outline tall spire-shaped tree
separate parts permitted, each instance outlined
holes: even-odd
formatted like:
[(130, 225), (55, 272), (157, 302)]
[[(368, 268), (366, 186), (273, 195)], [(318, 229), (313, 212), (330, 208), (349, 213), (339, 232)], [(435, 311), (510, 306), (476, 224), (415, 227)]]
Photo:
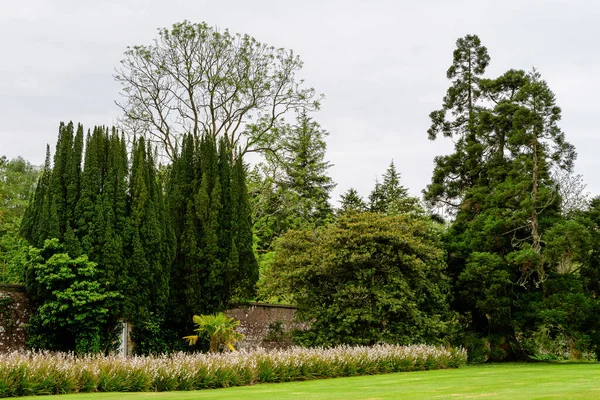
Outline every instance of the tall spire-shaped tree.
[(367, 211), (368, 207), (366, 203), (363, 199), (354, 188), (351, 188), (343, 194), (342, 193), (340, 201), (341, 205), (339, 211), (340, 213), (355, 212), (362, 212)]
[(369, 208), (371, 212), (383, 213), (390, 214), (411, 213), (419, 210), (418, 199), (414, 197), (409, 196), (408, 191), (405, 187), (400, 184), (400, 175), (397, 171), (393, 160), (384, 174), (382, 183), (376, 182), (375, 187), (369, 197)]
[(434, 140), (441, 134), (446, 137), (452, 137), (455, 142), (455, 153), (447, 156), (439, 156), (435, 158), (435, 164), (432, 182), (425, 191), (425, 199), (432, 204), (448, 206), (452, 209), (457, 207), (465, 189), (474, 183), (478, 176), (482, 152), (475, 127), (479, 116), (480, 106), (479, 102), (482, 94), (480, 86), (481, 78), (490, 60), (486, 47), (481, 45), (480, 39), (475, 35), (468, 35), (457, 40), (453, 58), (453, 62), (447, 72), (447, 78), (453, 82), (443, 99), (442, 109), (430, 113), (432, 124), (428, 131), (429, 139)]

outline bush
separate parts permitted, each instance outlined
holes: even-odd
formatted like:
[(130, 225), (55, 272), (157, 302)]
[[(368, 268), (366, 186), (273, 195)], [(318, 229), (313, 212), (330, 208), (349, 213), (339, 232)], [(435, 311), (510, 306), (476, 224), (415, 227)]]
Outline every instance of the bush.
[(297, 308), (296, 317), (298, 321), (310, 325), (309, 329), (298, 331), (295, 339), (299, 343), (310, 346), (331, 346), (343, 344), (370, 345), (383, 342), (407, 345), (415, 342), (435, 344), (443, 344), (453, 330), (455, 314), (449, 309), (450, 282), (446, 274), (446, 266), (440, 238), (440, 227), (425, 217), (410, 215), (389, 216), (373, 213), (343, 214), (336, 222), (314, 230), (289, 231), (276, 241), (276, 255), (268, 276), (269, 284), (290, 295)]
[(0, 355), (0, 397), (59, 394), (83, 392), (117, 392), (191, 390), (246, 385), (267, 382), (279, 382), (431, 369), (456, 368), (466, 363), (467, 355), (465, 349), (451, 349), (421, 345), (411, 346), (377, 345), (372, 347), (305, 348), (295, 347), (287, 350), (200, 354), (177, 353), (170, 355), (124, 358), (115, 356), (102, 357), (98, 355), (78, 356), (72, 353), (29, 352), (25, 353), (14, 352)]

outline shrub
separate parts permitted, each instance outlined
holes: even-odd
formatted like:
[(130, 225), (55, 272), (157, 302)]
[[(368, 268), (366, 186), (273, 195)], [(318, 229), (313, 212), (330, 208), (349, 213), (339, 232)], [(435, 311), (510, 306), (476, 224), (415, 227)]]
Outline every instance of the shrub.
[(95, 355), (79, 356), (72, 353), (29, 352), (23, 353), (16, 352), (0, 355), (0, 397), (59, 394), (82, 392), (192, 390), (244, 385), (267, 382), (279, 382), (431, 369), (455, 368), (466, 363), (467, 355), (464, 349), (450, 349), (421, 345), (411, 346), (378, 345), (371, 347), (302, 348), (296, 347), (286, 350), (199, 354), (177, 353), (170, 355), (124, 358), (116, 356), (105, 356)]

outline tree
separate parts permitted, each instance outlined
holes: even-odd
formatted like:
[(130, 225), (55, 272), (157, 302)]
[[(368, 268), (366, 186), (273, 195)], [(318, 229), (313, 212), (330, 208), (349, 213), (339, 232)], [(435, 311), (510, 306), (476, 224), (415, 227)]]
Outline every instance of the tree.
[(31, 164), (27, 161), (20, 157), (10, 160), (3, 156), (0, 159), (0, 235), (10, 232), (17, 231), (24, 213), (28, 204), (29, 200), (35, 189), (36, 182), (40, 173), (40, 168)]
[(320, 97), (310, 88), (306, 88), (296, 75), (304, 63), (291, 50), (279, 49), (266, 45), (247, 35), (233, 34), (202, 23), (195, 24), (185, 21), (174, 24), (171, 29), (159, 29), (159, 36), (152, 45), (129, 47), (114, 78), (122, 85), (123, 102), (118, 102), (124, 113), (122, 124), (131, 135), (143, 135), (163, 149), (169, 158), (173, 159), (185, 133), (191, 133), (197, 141), (204, 135), (225, 138), (231, 149), (241, 148), (240, 155), (250, 151), (261, 151), (271, 148), (277, 136), (277, 129), (287, 112), (301, 109), (318, 110)]
[(325, 158), (327, 132), (304, 112), (297, 116), (296, 125), (288, 125), (281, 129), (281, 151), (276, 155), (266, 155), (266, 160), (254, 169), (250, 181), (254, 214), (254, 223), (253, 227), (255, 238), (254, 246), (260, 266), (260, 279), (258, 285), (259, 297), (265, 300), (273, 300), (265, 289), (264, 277), (274, 256), (272, 246), (273, 240), (290, 229), (299, 229), (311, 226), (320, 226), (326, 224), (333, 216), (333, 211), (329, 201), (330, 193), (335, 186), (327, 170), (332, 166)]
[[(155, 320), (164, 320), (168, 307), (171, 273), (174, 250), (174, 238), (164, 205), (163, 189), (156, 175), (157, 170), (150, 146), (142, 137), (134, 142), (128, 192), (125, 228), (126, 233), (121, 241), (123, 245), (121, 251), (125, 256), (127, 283), (123, 290), (127, 293), (126, 302), (126, 316), (134, 323), (135, 335), (148, 346), (152, 346), (151, 341), (144, 336), (143, 323), (151, 314)], [(122, 246), (117, 242), (116, 250)]]
[(318, 123), (313, 120), (304, 112), (298, 116), (296, 125), (285, 129), (283, 144), (283, 164), (284, 174), (279, 183), (280, 187), (285, 191), (295, 195), (295, 210), (289, 210), (306, 223), (321, 225), (333, 213), (329, 201), (330, 193), (336, 185), (326, 172), (333, 165), (325, 159), (326, 144), (325, 137), (329, 134), (322, 129)]
[(235, 343), (243, 339), (244, 335), (234, 330), (241, 323), (232, 317), (228, 317), (224, 313), (220, 312), (213, 315), (193, 315), (193, 321), (196, 326), (195, 330), (198, 334), (184, 337), (190, 345), (196, 344), (200, 336), (206, 336), (209, 341), (209, 352), (214, 353), (227, 349), (235, 352)]
[(367, 204), (354, 188), (350, 188), (350, 189), (341, 195), (340, 205), (339, 213), (358, 212), (365, 212), (368, 208)]
[(560, 207), (564, 215), (568, 216), (569, 215), (588, 208), (590, 201), (590, 193), (586, 191), (587, 185), (584, 180), (582, 175), (571, 172), (565, 171), (559, 168), (555, 168), (552, 172), (552, 179), (557, 184), (561, 202), (561, 206)]
[(206, 135), (198, 141), (191, 135), (186, 135), (183, 139), (181, 150), (176, 156), (170, 168), (167, 184), (167, 206), (176, 243), (176, 249), (171, 271), (170, 306), (167, 325), (176, 330), (180, 336), (191, 329), (192, 316), (198, 313), (209, 314), (224, 310), (234, 303), (247, 300), (254, 295), (254, 286), (258, 277), (258, 267), (252, 248), (252, 228), (249, 202), (245, 180), (245, 173), (241, 157), (235, 156), (223, 138), (218, 145), (212, 136)]
[(30, 255), (30, 262), (27, 267), (27, 286), (35, 311), (31, 319), (29, 331), (29, 343), (34, 348), (39, 348), (64, 351), (75, 349), (79, 354), (105, 352), (112, 349), (102, 342), (102, 332), (98, 328), (107, 322), (110, 314), (109, 301), (120, 296), (117, 292), (109, 291), (100, 276), (97, 264), (89, 261), (85, 254), (74, 259), (64, 252), (57, 239), (46, 240), (43, 249), (32, 248)]
[[(42, 249), (47, 240), (57, 239), (62, 251), (74, 261), (85, 255), (90, 263), (94, 263), (94, 278), (107, 290), (120, 296), (110, 296), (105, 300), (106, 315), (97, 320), (96, 330), (99, 334), (101, 346), (105, 348), (112, 342), (119, 319), (126, 319), (140, 324), (152, 312), (156, 318), (163, 317), (169, 295), (170, 266), (173, 258), (174, 240), (166, 213), (162, 187), (157, 175), (151, 148), (141, 139), (134, 142), (130, 169), (126, 141), (114, 128), (96, 127), (84, 137), (83, 127), (79, 124), (75, 131), (73, 123), (65, 124), (61, 123), (53, 163), (48, 150), (44, 172), (39, 180), (34, 197), (27, 210), (21, 228), (22, 235), (37, 248)], [(47, 296), (39, 299), (39, 308), (53, 300)], [(61, 340), (59, 333), (55, 343), (45, 342), (49, 348), (56, 348)], [(31, 276), (27, 278), (29, 288), (35, 287)]]
[(18, 235), (19, 228), (29, 202), (35, 190), (35, 186), (41, 170), (21, 157), (10, 160), (3, 156), (0, 159), (0, 282), (7, 283), (22, 283), (25, 258), (29, 244)]
[[(432, 113), (432, 127), (428, 133), (433, 140), (440, 132), (452, 137), (455, 143), (454, 153), (437, 158), (431, 183), (425, 191), (425, 198), (432, 206), (449, 206), (454, 218), (444, 238), (450, 275), (453, 280), (455, 292), (454, 309), (459, 311), (467, 332), (473, 332), (487, 340), (495, 359), (520, 355), (519, 351), (530, 352), (535, 350), (526, 343), (556, 319), (541, 317), (545, 311), (563, 313), (557, 306), (559, 298), (587, 309), (591, 306), (581, 301), (581, 285), (574, 276), (566, 277), (585, 259), (584, 232), (583, 226), (565, 221), (561, 206), (559, 183), (552, 178), (557, 170), (570, 175), (576, 154), (558, 125), (561, 112), (554, 95), (537, 71), (510, 70), (495, 79), (481, 77), (490, 59), (478, 41), (472, 41), (467, 53), (481, 57), (480, 68), (471, 72), (478, 74), (474, 80), (468, 71), (464, 76), (469, 79), (454, 80), (444, 100), (443, 111)], [(570, 323), (560, 335), (575, 338), (582, 325)], [(576, 292), (577, 296), (569, 297), (557, 292), (558, 287)], [(568, 243), (559, 239), (564, 235), (573, 239)], [(449, 77), (457, 70), (454, 64), (448, 72)], [(446, 118), (446, 111), (452, 111), (452, 118)]]
[(373, 213), (351, 213), (341, 215), (336, 222), (314, 230), (289, 231), (278, 240), (275, 260), (268, 281), (284, 293), (289, 293), (297, 308), (298, 319), (310, 323), (310, 330), (300, 333), (300, 340), (306, 344), (326, 346), (341, 344), (371, 344), (382, 342), (405, 344), (414, 343), (431, 343), (443, 341), (451, 327), (451, 315), (448, 305), (450, 286), (446, 276), (439, 230), (428, 218), (403, 215), (390, 216)]
[(382, 183), (376, 182), (375, 187), (369, 197), (369, 211), (374, 212), (391, 214), (406, 213), (422, 213), (422, 211), (417, 198), (408, 195), (408, 190), (400, 184), (400, 175), (397, 171), (393, 162), (393, 160), (384, 174)]
[(481, 77), (489, 63), (490, 59), (486, 47), (481, 45), (480, 39), (475, 35), (468, 35), (456, 41), (456, 48), (453, 54), (453, 62), (447, 71), (446, 77), (453, 82), (443, 99), (442, 109), (431, 112), (430, 116), (432, 124), (428, 131), (429, 140), (434, 140), (441, 134), (446, 137), (452, 137), (455, 141), (455, 154), (436, 157), (432, 182), (424, 192), (426, 200), (434, 204), (440, 203), (451, 208), (457, 208), (463, 189), (472, 184), (477, 175), (481, 152), (476, 135), (475, 126), (479, 112), (479, 103), (482, 93), (480, 86)]
[(531, 197), (530, 214), (531, 246), (534, 251), (541, 252), (541, 236), (538, 218), (539, 212), (550, 205), (554, 200), (540, 192), (546, 187), (551, 186), (544, 181), (550, 181), (550, 171), (553, 165), (565, 171), (572, 171), (573, 165), (576, 155), (574, 148), (570, 143), (566, 142), (564, 134), (556, 123), (561, 117), (561, 111), (555, 102), (555, 96), (541, 76), (537, 71), (533, 70), (529, 75), (528, 81), (517, 94), (516, 100), (522, 107), (515, 113), (514, 124), (516, 128), (510, 144), (524, 153), (529, 153), (528, 168), (531, 172)]

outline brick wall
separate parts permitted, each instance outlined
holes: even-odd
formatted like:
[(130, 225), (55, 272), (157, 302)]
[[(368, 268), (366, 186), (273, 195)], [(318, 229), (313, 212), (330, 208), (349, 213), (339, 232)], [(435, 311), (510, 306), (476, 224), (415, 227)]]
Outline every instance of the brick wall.
[[(271, 348), (283, 348), (291, 345), (290, 334), (291, 330), (298, 327), (293, 321), (296, 308), (290, 306), (253, 303), (248, 306), (229, 310), (225, 313), (241, 321), (238, 330), (246, 336), (245, 340), (239, 344), (239, 348), (254, 348), (258, 347)], [(26, 338), (25, 325), (29, 322), (30, 308), (29, 301), (24, 287), (17, 285), (8, 285), (0, 284), (0, 352), (25, 349)], [(128, 324), (128, 336), (131, 329), (131, 324)], [(128, 347), (133, 348), (130, 342)]]
[(23, 286), (13, 285), (6, 285), (0, 284), (0, 352), (16, 350), (21, 350), (25, 348), (26, 339), (25, 324), (29, 322), (30, 309), (29, 301)]
[(237, 346), (246, 349), (259, 347), (268, 348), (285, 348), (291, 345), (290, 334), (292, 329), (300, 327), (293, 322), (296, 309), (292, 306), (277, 305), (258, 303), (252, 303), (248, 306), (225, 311), (226, 314), (240, 321), (240, 326), (236, 329), (247, 337)]

